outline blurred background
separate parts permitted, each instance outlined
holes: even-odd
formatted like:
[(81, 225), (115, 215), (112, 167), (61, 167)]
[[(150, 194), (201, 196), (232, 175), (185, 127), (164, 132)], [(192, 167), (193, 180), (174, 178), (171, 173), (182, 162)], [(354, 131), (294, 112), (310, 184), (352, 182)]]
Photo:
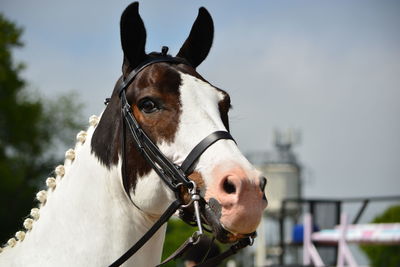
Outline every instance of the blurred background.
[[(140, 3), (140, 12), (147, 29), (147, 52), (160, 51), (161, 46), (168, 45), (172, 54), (177, 53), (188, 34), (200, 6), (205, 6), (213, 16), (215, 27), (215, 40), (209, 56), (198, 69), (199, 73), (212, 83), (230, 93), (234, 109), (230, 113), (231, 130), (241, 150), (270, 177), (270, 214), (265, 214), (265, 242), (255, 249), (248, 251), (249, 255), (262, 254), (259, 265), (276, 264), (282, 260), (282, 242), (278, 236), (282, 202), (285, 198), (346, 200), (350, 198), (352, 203), (341, 208), (355, 218), (366, 198), (395, 196), (400, 194), (400, 1), (248, 1), (159, 1), (147, 0)], [(15, 231), (30, 208), (34, 194), (46, 176), (63, 157), (63, 151), (73, 145), (75, 133), (85, 125), (90, 115), (100, 114), (104, 107), (103, 100), (110, 95), (116, 81), (121, 73), (122, 56), (119, 37), (119, 21), (121, 13), (130, 1), (98, 1), (2, 0), (0, 4), (1, 22), (1, 50), (0, 127), (0, 183), (2, 188), (0, 228), (2, 241)], [(382, 199), (369, 206), (362, 215), (359, 222), (368, 222), (385, 211), (390, 206), (399, 203), (398, 199)], [(304, 207), (297, 203), (293, 210), (288, 229), (300, 221)], [(359, 263), (367, 265), (371, 261), (354, 246), (354, 252)], [(293, 264), (299, 260), (295, 250), (283, 260)], [(21, 197), (22, 205), (8, 202), (17, 195)], [(268, 247), (277, 247), (275, 251), (256, 251)], [(30, 170), (22, 170), (21, 164)]]

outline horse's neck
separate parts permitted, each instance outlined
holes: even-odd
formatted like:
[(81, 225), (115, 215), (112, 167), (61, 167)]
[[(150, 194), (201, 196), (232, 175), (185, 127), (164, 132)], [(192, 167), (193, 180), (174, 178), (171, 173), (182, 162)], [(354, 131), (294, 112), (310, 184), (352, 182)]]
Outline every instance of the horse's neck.
[[(57, 177), (57, 188), (47, 190), (47, 200), (40, 210), (40, 218), (32, 224), (32, 228), (26, 235), (24, 241), (18, 243), (12, 248), (7, 248), (0, 255), (0, 265), (14, 262), (16, 266), (26, 266), (30, 265), (41, 266), (101, 266), (110, 264), (120, 256), (151, 227), (154, 222), (155, 218), (149, 218), (133, 206), (123, 189), (119, 175), (118, 167), (108, 169), (101, 165), (95, 156), (91, 154), (90, 141), (93, 131), (92, 126), (83, 145), (78, 144), (76, 148), (76, 154), (74, 162), (65, 166), (65, 174), (63, 178)], [(129, 261), (133, 266), (155, 266), (160, 260), (165, 229), (163, 228), (133, 257)]]

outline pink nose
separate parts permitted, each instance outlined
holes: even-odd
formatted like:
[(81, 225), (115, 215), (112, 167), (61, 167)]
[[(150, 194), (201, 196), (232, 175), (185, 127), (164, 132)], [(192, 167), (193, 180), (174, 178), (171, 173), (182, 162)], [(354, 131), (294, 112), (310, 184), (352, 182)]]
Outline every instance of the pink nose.
[(254, 179), (249, 179), (241, 169), (231, 171), (224, 175), (223, 178), (218, 181), (217, 187), (214, 193), (216, 198), (222, 207), (222, 215), (220, 220), (226, 229), (233, 233), (240, 234), (247, 234), (255, 231), (261, 219), (263, 211), (267, 207), (267, 202), (263, 191), (266, 183), (266, 178)]

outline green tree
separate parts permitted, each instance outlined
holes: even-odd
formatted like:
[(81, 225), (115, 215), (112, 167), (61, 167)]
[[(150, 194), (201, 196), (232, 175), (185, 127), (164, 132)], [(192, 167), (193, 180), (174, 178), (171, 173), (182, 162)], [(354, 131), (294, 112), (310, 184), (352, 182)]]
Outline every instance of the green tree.
[[(364, 245), (360, 247), (367, 255), (370, 260), (372, 266), (377, 267), (396, 267), (400, 266), (400, 245), (383, 246), (385, 245)], [(371, 223), (391, 223), (400, 222), (400, 205), (396, 205), (390, 207), (382, 214), (376, 217)]]
[(14, 62), (12, 55), (12, 50), (23, 46), (20, 38), (23, 30), (0, 13), (0, 244), (12, 237), (14, 233), (22, 227), (23, 218), (27, 216), (34, 205), (33, 201), (36, 191), (41, 187), (47, 175), (51, 173), (55, 165), (62, 160), (62, 157), (57, 158), (54, 153), (48, 152), (52, 147), (61, 148), (60, 144), (67, 142), (73, 143), (65, 137), (68, 134), (75, 131), (83, 125), (77, 118), (81, 109), (80, 104), (75, 104), (75, 96), (59, 96), (57, 102), (41, 98), (37, 94), (28, 89), (26, 81), (21, 77), (21, 72), (24, 68), (23, 64)]

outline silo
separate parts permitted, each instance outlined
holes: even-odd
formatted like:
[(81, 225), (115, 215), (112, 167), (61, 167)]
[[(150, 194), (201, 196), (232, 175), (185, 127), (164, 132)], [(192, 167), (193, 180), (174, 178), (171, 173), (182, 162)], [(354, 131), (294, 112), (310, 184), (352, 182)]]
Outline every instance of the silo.
[[(285, 132), (275, 131), (274, 136), (274, 150), (264, 153), (253, 153), (250, 158), (260, 171), (262, 171), (268, 181), (266, 188), (266, 193), (268, 201), (268, 207), (264, 213), (263, 220), (258, 230), (258, 235), (257, 246), (255, 254), (255, 266), (262, 266), (269, 264), (277, 263), (281, 252), (279, 236), (279, 221), (282, 202), (285, 198), (301, 198), (301, 168), (292, 149), (294, 144), (296, 144), (299, 136), (294, 134), (293, 130), (289, 130)], [(300, 206), (293, 204), (293, 206), (286, 206), (287, 215), (291, 214), (294, 216), (300, 212)], [(292, 227), (290, 224), (286, 227)]]

